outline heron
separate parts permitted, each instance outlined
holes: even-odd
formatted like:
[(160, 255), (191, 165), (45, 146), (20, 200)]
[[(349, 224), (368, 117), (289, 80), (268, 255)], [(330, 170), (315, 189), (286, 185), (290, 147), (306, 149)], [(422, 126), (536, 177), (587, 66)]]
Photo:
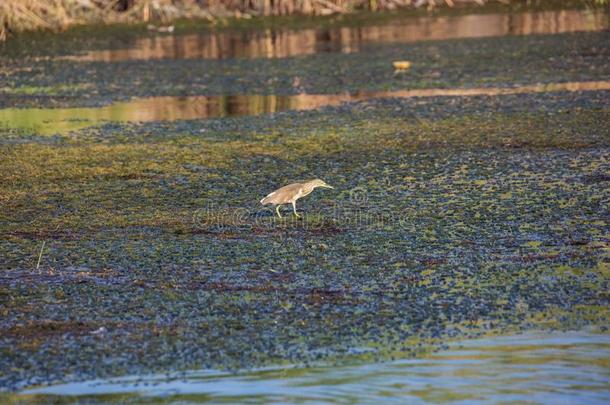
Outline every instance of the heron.
[(317, 187), (328, 188), (332, 189), (334, 188), (320, 179), (312, 180), (300, 183), (295, 183), (284, 186), (272, 192), (262, 199), (259, 202), (264, 205), (269, 204), (275, 205), (278, 217), (282, 218), (279, 209), (282, 204), (292, 204), (294, 213), (297, 218), (302, 217), (297, 213), (296, 206), (296, 201), (301, 198), (308, 195)]

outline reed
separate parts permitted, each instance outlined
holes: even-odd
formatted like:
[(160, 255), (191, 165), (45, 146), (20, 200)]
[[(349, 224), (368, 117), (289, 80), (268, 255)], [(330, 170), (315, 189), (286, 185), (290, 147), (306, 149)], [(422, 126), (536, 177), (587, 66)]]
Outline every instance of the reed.
[(1, 0), (0, 5), (0, 40), (4, 40), (12, 33), (44, 29), (45, 30), (59, 31), (75, 25), (103, 23), (152, 22), (167, 23), (178, 18), (200, 18), (209, 19), (233, 17), (244, 18), (255, 16), (274, 16), (300, 14), (305, 15), (326, 15), (340, 13), (347, 13), (357, 10), (390, 10), (403, 7), (423, 7), (432, 8), (443, 5), (452, 6), (458, 3), (474, 3), (483, 4), (486, 0)]

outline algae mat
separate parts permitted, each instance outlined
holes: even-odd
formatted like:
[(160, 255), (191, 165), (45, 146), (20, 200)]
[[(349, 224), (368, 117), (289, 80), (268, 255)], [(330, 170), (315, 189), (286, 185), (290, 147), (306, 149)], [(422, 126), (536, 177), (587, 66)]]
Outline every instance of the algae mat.
[[(202, 370), (232, 371), (264, 367), (342, 366), (421, 357), (457, 340), (535, 329), (592, 330), (608, 336), (608, 281), (610, 114), (610, 63), (606, 11), (593, 32), (535, 31), (534, 35), (385, 43), (363, 42), (349, 52), (280, 52), (274, 57), (201, 59), (181, 57), (150, 60), (129, 57), (111, 62), (45, 58), (62, 50), (95, 51), (91, 41), (66, 34), (3, 48), (0, 60), (0, 105), (9, 116), (0, 128), (0, 391), (110, 377)], [(318, 176), (336, 188), (311, 194), (298, 205), (305, 219), (278, 219), (257, 201), (280, 185)], [(152, 99), (172, 113), (135, 124), (120, 111), (109, 112), (88, 128), (83, 111), (110, 111), (119, 103), (130, 104)], [(210, 108), (188, 115), (174, 114), (169, 101), (179, 98), (189, 106), (206, 99)], [(246, 111), (264, 115), (236, 117), (235, 97), (257, 95)], [(305, 100), (307, 94), (321, 95), (308, 111), (280, 111), (299, 107), (281, 100)], [(65, 111), (65, 127), (51, 130), (50, 118)], [(397, 60), (412, 61), (409, 71), (395, 72), (391, 63)], [(47, 117), (25, 108), (54, 109)]]
[[(453, 339), (531, 328), (608, 328), (608, 217), (609, 99), (607, 91), (467, 97), (371, 100), (318, 110), (216, 120), (109, 124), (64, 135), (45, 136), (7, 129), (0, 139), (0, 253), (2, 268), (0, 275), (0, 385), (10, 389), (42, 383), (196, 368), (237, 369), (270, 365), (379, 360), (416, 356)], [(306, 218), (278, 220), (256, 202), (279, 184), (320, 176), (337, 190), (310, 195), (300, 206)]]

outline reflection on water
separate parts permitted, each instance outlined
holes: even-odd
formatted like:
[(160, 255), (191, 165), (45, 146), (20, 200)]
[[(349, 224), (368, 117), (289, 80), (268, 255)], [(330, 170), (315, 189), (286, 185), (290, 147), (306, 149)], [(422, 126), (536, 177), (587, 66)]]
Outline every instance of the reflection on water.
[(577, 91), (610, 90), (610, 80), (596, 82), (574, 82), (531, 85), (507, 88), (488, 87), (484, 88), (424, 89), (390, 91), (362, 92), (351, 94), (324, 95), (318, 94), (301, 94), (289, 96), (263, 95), (211, 96), (172, 97), (166, 96), (136, 99), (128, 102), (122, 102), (98, 108), (54, 108), (0, 109), (0, 127), (20, 128), (34, 131), (41, 134), (49, 134), (62, 133), (87, 127), (106, 121), (127, 122), (168, 121), (186, 119), (200, 119), (233, 116), (255, 115), (290, 110), (309, 110), (327, 106), (336, 106), (342, 103), (381, 98), (405, 98), (418, 97), (500, 95), (562, 91)]
[(168, 378), (164, 376), (128, 377), (58, 385), (25, 391), (24, 394), (42, 394), (79, 396), (90, 395), (89, 400), (97, 397), (112, 400), (112, 394), (126, 395), (163, 398), (170, 401), (225, 402), (238, 402), (247, 399), (256, 403), (295, 403), (299, 402), (332, 403), (402, 403), (419, 404), (458, 401), (466, 403), (590, 404), (607, 404), (610, 400), (610, 336), (583, 332), (555, 333), (549, 332), (467, 341), (426, 358), (356, 366), (272, 369), (241, 373), (234, 375), (214, 371), (190, 372), (180, 377)]
[(129, 49), (103, 50), (92, 51), (82, 55), (64, 57), (68, 59), (80, 61), (117, 61), (137, 59), (222, 59), (238, 57), (253, 58), (279, 58), (327, 52), (357, 52), (365, 45), (378, 42), (389, 43), (409, 43), (414, 41), (511, 35), (552, 34), (580, 31), (594, 31), (609, 28), (609, 17), (603, 10), (560, 10), (509, 14), (497, 14), (413, 17), (394, 20), (383, 25), (354, 27), (344, 27), (321, 30), (315, 29), (291, 30), (283, 29), (252, 32), (226, 32), (171, 36), (161, 36), (138, 39)]

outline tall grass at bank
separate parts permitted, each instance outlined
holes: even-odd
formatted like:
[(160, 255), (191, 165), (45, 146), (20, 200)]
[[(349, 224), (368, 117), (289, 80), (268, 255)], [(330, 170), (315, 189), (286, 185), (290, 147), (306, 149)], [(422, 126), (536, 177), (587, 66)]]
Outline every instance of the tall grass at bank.
[[(306, 15), (325, 15), (351, 12), (357, 10), (390, 10), (402, 7), (423, 7), (432, 8), (443, 5), (452, 6), (458, 4), (471, 3), (484, 4), (487, 0), (1, 0), (0, 5), (0, 40), (5, 40), (10, 34), (24, 31), (43, 30), (59, 31), (71, 26), (77, 25), (105, 23), (148, 22), (154, 21), (165, 23), (177, 18), (197, 18), (210, 19), (231, 17), (246, 18), (253, 16)], [(501, 0), (506, 3), (511, 0)]]
[[(0, 40), (4, 40), (12, 33), (37, 30), (46, 30), (59, 31), (71, 26), (89, 24), (108, 23), (143, 22), (154, 20), (165, 21), (179, 17), (209, 17), (209, 13), (205, 13), (203, 8), (196, 5), (196, 1), (186, 0), (181, 1), (163, 0), (1, 0), (0, 5)], [(198, 15), (196, 11), (201, 11)]]

